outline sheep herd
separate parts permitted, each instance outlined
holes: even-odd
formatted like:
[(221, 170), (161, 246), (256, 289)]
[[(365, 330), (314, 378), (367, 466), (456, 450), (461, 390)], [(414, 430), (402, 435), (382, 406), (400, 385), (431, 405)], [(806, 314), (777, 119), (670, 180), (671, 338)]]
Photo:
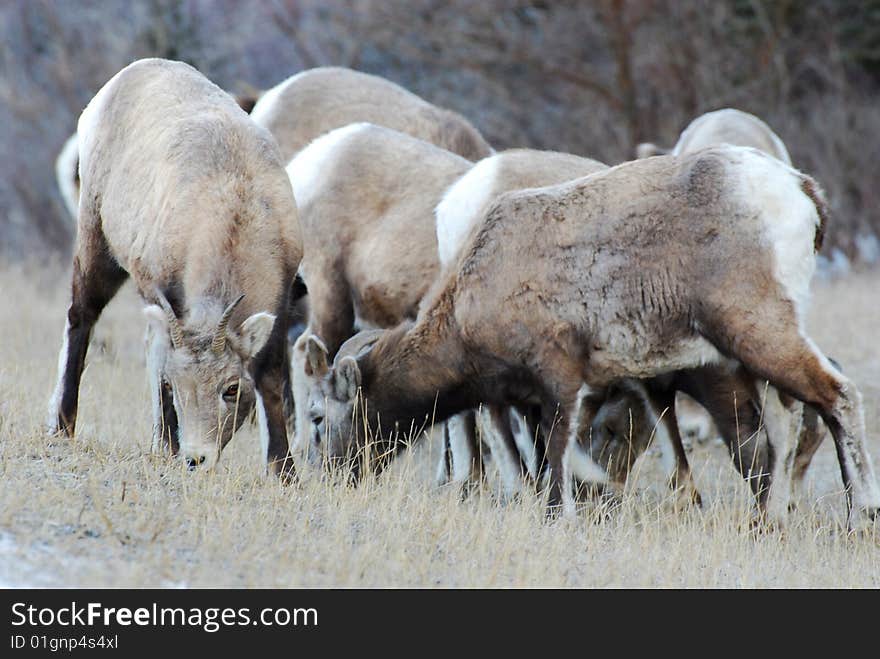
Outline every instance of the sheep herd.
[(444, 438), (438, 481), (467, 482), (479, 478), (481, 455), (491, 453), (507, 494), (545, 488), (549, 514), (574, 509), (575, 482), (612, 491), (626, 480), (635, 460), (655, 437), (669, 465), (670, 484), (685, 501), (699, 503), (675, 411), (676, 393), (691, 395), (710, 414), (737, 468), (756, 494), (756, 519), (783, 525), (792, 497), (827, 429), (836, 444), (852, 529), (871, 529), (880, 509), (880, 495), (866, 443), (861, 397), (855, 385), (809, 340), (804, 327), (810, 282), (829, 216), (824, 194), (815, 180), (793, 168), (785, 145), (760, 118), (729, 108), (695, 118), (671, 150), (639, 144), (639, 159), (613, 166), (566, 153), (521, 149), (496, 152), (463, 116), (435, 106), (383, 78), (340, 68), (308, 69), (252, 99), (234, 99), (187, 64), (149, 58), (124, 67), (90, 101), (57, 164), (59, 184), (77, 222), (71, 296), (47, 422), (49, 432), (74, 435), (79, 387), (92, 327), (123, 282), (131, 276), (146, 307), (154, 450), (178, 454), (191, 469), (212, 468), (239, 426), (255, 411), (267, 468), (288, 482), (296, 477), (293, 455), (302, 450), (316, 469), (344, 466), (353, 479), (389, 464), (402, 447), (439, 425)]

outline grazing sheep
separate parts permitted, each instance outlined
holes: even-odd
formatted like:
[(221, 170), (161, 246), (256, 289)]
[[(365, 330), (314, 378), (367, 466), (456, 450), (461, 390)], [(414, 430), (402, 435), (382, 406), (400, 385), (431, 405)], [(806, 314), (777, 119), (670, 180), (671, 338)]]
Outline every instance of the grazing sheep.
[[(310, 446), (310, 453), (317, 457), (319, 437), (310, 431), (308, 415), (309, 391), (341, 344), (360, 328), (394, 326), (407, 318), (415, 318), (421, 300), (439, 272), (433, 210), (444, 191), (473, 165), (464, 158), (408, 135), (369, 123), (359, 123), (332, 130), (305, 148), (286, 166), (297, 201), (303, 236), (304, 257), (299, 271), (308, 289), (309, 324), (293, 347), (292, 373), (297, 429), (295, 446)], [(304, 358), (308, 341), (319, 347), (322, 354), (310, 363)]]
[(252, 112), (253, 120), (267, 129), (276, 137), (285, 163), (315, 138), (331, 130), (357, 122), (366, 122), (396, 130), (431, 143), (473, 161), (491, 154), (493, 150), (476, 129), (462, 115), (433, 105), (394, 83), (383, 78), (340, 67), (321, 67), (304, 71), (289, 78), (261, 95)]
[[(436, 209), (437, 245), (441, 267), (445, 271), (454, 266), (463, 246), (467, 244), (492, 202), (502, 193), (514, 190), (547, 186), (575, 179), (608, 168), (604, 164), (594, 160), (564, 153), (526, 149), (514, 149), (492, 155), (480, 161), (446, 191)], [(535, 446), (535, 430), (528, 421), (529, 410), (512, 408), (504, 409), (488, 405), (483, 408), (484, 438), (488, 438), (491, 455), (497, 464), (507, 493), (514, 494), (521, 488), (523, 474), (538, 482), (543, 457), (542, 450)], [(438, 481), (459, 480), (472, 476), (479, 453), (474, 437), (458, 432), (450, 437), (455, 443), (446, 442), (439, 461)]]
[(81, 190), (72, 280), (72, 295), (59, 361), (57, 385), (49, 405), (48, 429), (73, 436), (77, 418), (78, 391), (91, 331), (101, 312), (129, 275), (147, 306), (149, 344), (148, 357), (154, 412), (154, 448), (179, 449), (190, 467), (215, 465), (221, 450), (255, 405), (269, 469), (286, 476), (292, 474), (283, 413), (283, 390), (288, 376), (285, 334), (288, 297), (302, 252), (294, 198), (275, 141), (267, 131), (253, 123), (232, 98), (187, 64), (158, 59), (143, 59), (123, 68), (98, 92), (81, 115), (78, 126)]
[[(326, 134), (298, 154), (288, 166), (298, 203), (304, 238), (304, 259), (300, 270), (312, 294), (309, 327), (293, 347), (292, 378), (297, 409), (309, 410), (309, 392), (314, 390), (339, 346), (360, 327), (389, 327), (416, 316), (419, 303), (439, 272), (438, 241), (443, 245), (449, 235), (442, 229), (446, 220), (462, 222), (462, 214), (486, 207), (494, 196), (512, 188), (570, 179), (606, 167), (597, 162), (566, 154), (517, 150), (495, 155), (473, 166), (462, 158), (404, 134), (369, 124), (354, 124)], [(445, 440), (460, 446), (450, 470), (455, 481), (473, 478), (479, 469), (473, 413), (450, 421), (457, 430), (444, 429)], [(321, 446), (321, 438), (307, 412), (297, 417), (297, 447), (308, 443), (311, 456), (337, 453), (333, 447)], [(521, 478), (518, 464), (515, 479), (509, 478), (510, 470), (502, 471), (509, 492), (518, 488)], [(438, 221), (436, 238), (433, 214), (436, 205)], [(439, 479), (444, 482), (451, 475), (447, 471)], [(505, 422), (500, 417), (493, 425)]]
[[(319, 430), (346, 452), (374, 441), (380, 451), (397, 449), (395, 429), (417, 427), (431, 417), (441, 421), (482, 401), (503, 405), (540, 401), (551, 473), (549, 506), (571, 503), (570, 475), (563, 465), (570, 445), (584, 438), (606, 387), (622, 378), (644, 379), (733, 358), (780, 391), (816, 408), (834, 436), (846, 490), (851, 528), (870, 526), (880, 509), (880, 494), (866, 447), (861, 395), (855, 385), (832, 366), (804, 333), (803, 316), (814, 259), (814, 245), (823, 230), (824, 201), (815, 181), (756, 149), (721, 145), (679, 158), (667, 156), (634, 161), (564, 184), (502, 195), (494, 204), (443, 285), (438, 286), (414, 322), (344, 343), (321, 384), (324, 404)], [(774, 479), (766, 509), (772, 520), (787, 514), (788, 489)], [(770, 448), (780, 455), (789, 455), (790, 428), (769, 427)], [(778, 425), (772, 413), (766, 422)]]

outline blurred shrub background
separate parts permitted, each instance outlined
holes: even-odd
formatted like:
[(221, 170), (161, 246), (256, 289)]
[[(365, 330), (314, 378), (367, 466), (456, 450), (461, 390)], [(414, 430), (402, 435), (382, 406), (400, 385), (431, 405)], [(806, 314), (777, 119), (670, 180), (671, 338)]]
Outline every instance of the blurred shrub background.
[(836, 215), (823, 252), (869, 263), (880, 259), (880, 183), (874, 168), (880, 160), (880, 0), (443, 0), (4, 0), (0, 12), (0, 259), (69, 257), (73, 232), (54, 180), (54, 160), (89, 98), (118, 70), (136, 58), (155, 56), (188, 61), (229, 92), (244, 92), (267, 88), (300, 70), (321, 65), (343, 65), (390, 78), (435, 103), (459, 111), (472, 120), (496, 148), (526, 146), (567, 151), (615, 163), (631, 158), (635, 143), (646, 140), (670, 147), (693, 116), (728, 105), (760, 115), (785, 140), (796, 166), (818, 178), (829, 193)]

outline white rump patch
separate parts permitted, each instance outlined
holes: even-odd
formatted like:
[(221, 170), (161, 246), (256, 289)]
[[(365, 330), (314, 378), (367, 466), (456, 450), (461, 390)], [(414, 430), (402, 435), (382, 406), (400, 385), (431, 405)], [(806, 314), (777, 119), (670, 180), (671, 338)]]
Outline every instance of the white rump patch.
[(803, 318), (809, 299), (809, 287), (816, 265), (814, 250), (814, 238), (820, 219), (813, 202), (801, 189), (801, 178), (798, 172), (773, 158), (767, 157), (758, 151), (743, 149), (744, 157), (739, 167), (743, 171), (734, 179), (740, 182), (743, 198), (747, 205), (759, 209), (767, 239), (773, 249), (775, 258), (774, 274), (790, 299), (794, 302), (799, 318)]
[(78, 172), (79, 155), (77, 133), (74, 133), (65, 143), (56, 160), (55, 173), (60, 192), (72, 220), (76, 223), (78, 215), (79, 195), (79, 188), (75, 182)]
[(286, 171), (292, 185), (298, 209), (306, 208), (320, 193), (322, 177), (326, 175), (328, 162), (338, 148), (344, 141), (358, 133), (372, 126), (372, 124), (362, 122), (347, 125), (329, 132), (316, 139), (298, 153), (287, 165)]
[(441, 269), (446, 269), (457, 256), (475, 224), (480, 218), (479, 212), (497, 195), (496, 185), (500, 163), (498, 154), (482, 159), (447, 190), (435, 210), (438, 251)]

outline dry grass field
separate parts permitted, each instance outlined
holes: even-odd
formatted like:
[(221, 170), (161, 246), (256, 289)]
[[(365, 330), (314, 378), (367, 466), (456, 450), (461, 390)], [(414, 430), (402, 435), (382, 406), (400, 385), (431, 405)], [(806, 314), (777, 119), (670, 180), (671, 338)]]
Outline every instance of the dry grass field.
[[(150, 454), (148, 395), (143, 353), (143, 318), (134, 289), (127, 285), (99, 321), (83, 381), (77, 438), (73, 441), (46, 438), (41, 429), (53, 379), (68, 293), (64, 276), (0, 270), (0, 526), (0, 586), (264, 586), (279, 587), (344, 586), (772, 587), (880, 587), (880, 540), (845, 534), (842, 486), (830, 437), (821, 448), (808, 475), (808, 490), (785, 532), (754, 533), (749, 529), (750, 499), (721, 445), (696, 446), (690, 458), (706, 503), (702, 510), (675, 511), (662, 483), (658, 458), (652, 453), (641, 458), (622, 505), (605, 516), (588, 508), (576, 518), (544, 523), (542, 502), (534, 495), (509, 503), (498, 502), (491, 477), (486, 487), (462, 501), (456, 491), (432, 485), (437, 442), (429, 440), (403, 456), (389, 473), (358, 488), (335, 487), (304, 469), (302, 483), (286, 488), (260, 476), (257, 433), (247, 425), (227, 448), (215, 473), (187, 473), (178, 462)], [(840, 361), (864, 393), (871, 454), (880, 472), (880, 272), (816, 285), (810, 331), (822, 349)]]

